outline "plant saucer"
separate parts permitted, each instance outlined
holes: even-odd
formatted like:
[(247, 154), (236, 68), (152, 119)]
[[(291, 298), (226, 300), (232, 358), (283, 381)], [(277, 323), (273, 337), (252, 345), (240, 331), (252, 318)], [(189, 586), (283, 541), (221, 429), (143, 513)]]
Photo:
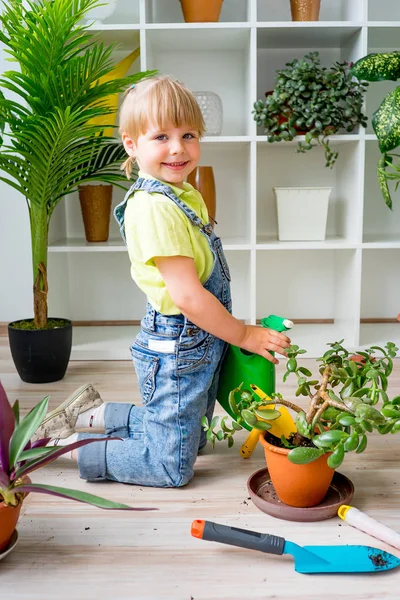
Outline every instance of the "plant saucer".
[(247, 485), (250, 496), (253, 502), (262, 512), (281, 519), (300, 522), (309, 522), (325, 520), (336, 516), (338, 508), (343, 504), (350, 504), (354, 491), (353, 483), (347, 477), (335, 471), (331, 484), (325, 497), (319, 505), (312, 507), (302, 508), (290, 506), (279, 500), (269, 474), (268, 470), (265, 468), (253, 473), (248, 480)]
[(15, 547), (17, 545), (18, 539), (18, 533), (15, 529), (11, 537), (10, 542), (6, 548), (1, 552), (0, 553), (0, 561), (6, 557)]

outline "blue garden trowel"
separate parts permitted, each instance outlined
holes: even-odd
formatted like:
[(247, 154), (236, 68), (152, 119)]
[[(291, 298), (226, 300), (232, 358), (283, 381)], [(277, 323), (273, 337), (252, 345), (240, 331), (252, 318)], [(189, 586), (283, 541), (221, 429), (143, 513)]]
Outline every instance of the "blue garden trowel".
[(215, 541), (227, 544), (278, 555), (291, 554), (294, 558), (294, 567), (297, 572), (306, 574), (315, 573), (340, 573), (373, 572), (385, 571), (400, 566), (400, 559), (390, 553), (372, 547), (359, 545), (315, 546), (300, 546), (281, 537), (217, 524), (210, 521), (197, 520), (192, 522), (191, 534), (195, 537), (210, 541)]

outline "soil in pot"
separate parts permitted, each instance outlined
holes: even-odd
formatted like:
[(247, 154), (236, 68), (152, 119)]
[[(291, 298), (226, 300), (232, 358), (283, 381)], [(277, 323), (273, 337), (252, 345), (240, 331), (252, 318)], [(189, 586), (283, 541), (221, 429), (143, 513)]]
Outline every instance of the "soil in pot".
[[(276, 492), (280, 500), (289, 506), (300, 507), (309, 507), (318, 505), (324, 498), (328, 490), (335, 471), (327, 465), (328, 453), (322, 455), (319, 459), (304, 465), (292, 464), (287, 457), (290, 450), (283, 446), (279, 438), (267, 434), (261, 434), (259, 439), (264, 449), (268, 470)], [(312, 445), (306, 440), (304, 444)]]

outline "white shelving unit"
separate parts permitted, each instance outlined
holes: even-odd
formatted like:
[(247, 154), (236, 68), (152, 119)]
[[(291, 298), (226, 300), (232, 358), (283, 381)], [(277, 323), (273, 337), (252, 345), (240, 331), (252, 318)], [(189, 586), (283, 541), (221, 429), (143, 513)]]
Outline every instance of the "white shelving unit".
[[(293, 341), (308, 349), (310, 356), (319, 356), (328, 343), (342, 338), (352, 348), (393, 340), (400, 343), (400, 324), (360, 324), (360, 318), (394, 318), (400, 310), (400, 279), (397, 272), (400, 256), (400, 198), (395, 198), (395, 211), (390, 213), (381, 198), (376, 178), (377, 144), (371, 128), (349, 135), (332, 136), (331, 144), (339, 149), (339, 158), (333, 171), (325, 168), (322, 150), (316, 148), (302, 156), (295, 152), (295, 143), (268, 144), (262, 131), (257, 131), (251, 112), (254, 101), (273, 88), (276, 70), (295, 58), (317, 49), (326, 67), (336, 60), (355, 61), (369, 52), (397, 49), (400, 36), (400, 4), (394, 0), (333, 0), (322, 2), (320, 20), (316, 23), (295, 23), (290, 20), (289, 0), (225, 0), (219, 23), (184, 24), (179, 0), (120, 0), (115, 12), (104, 24), (96, 26), (105, 42), (117, 41), (121, 46), (115, 58), (121, 57), (140, 43), (141, 57), (131, 70), (155, 69), (183, 80), (193, 90), (210, 90), (221, 96), (224, 112), (222, 136), (204, 138), (201, 164), (213, 166), (217, 189), (217, 232), (222, 238), (232, 273), (234, 315), (251, 323), (271, 313), (280, 314), (297, 321), (320, 319), (321, 323), (297, 325), (292, 334)], [(85, 240), (78, 200), (71, 196), (59, 205), (52, 222), (50, 252), (50, 312), (80, 321), (136, 321), (143, 315), (145, 300), (130, 278), (128, 257), (115, 223), (111, 223), (110, 240), (103, 244), (88, 244)], [(278, 242), (273, 186), (332, 186), (326, 242)], [(72, 359), (130, 359), (129, 347), (137, 327), (75, 327)], [(386, 92), (396, 83), (371, 84), (366, 97), (366, 113), (371, 116)], [(121, 193), (115, 189), (113, 205), (121, 200)]]

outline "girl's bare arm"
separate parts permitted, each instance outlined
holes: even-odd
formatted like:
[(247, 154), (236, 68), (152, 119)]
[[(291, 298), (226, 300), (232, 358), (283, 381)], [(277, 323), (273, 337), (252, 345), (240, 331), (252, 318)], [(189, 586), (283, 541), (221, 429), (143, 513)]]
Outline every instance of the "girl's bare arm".
[(271, 350), (283, 355), (290, 344), (290, 339), (284, 334), (260, 327), (244, 324), (229, 313), (213, 294), (205, 290), (198, 277), (193, 258), (180, 256), (174, 257), (156, 257), (154, 261), (165, 283), (172, 300), (184, 315), (200, 328), (229, 343), (262, 356), (274, 363), (278, 363), (277, 359), (270, 354)]

